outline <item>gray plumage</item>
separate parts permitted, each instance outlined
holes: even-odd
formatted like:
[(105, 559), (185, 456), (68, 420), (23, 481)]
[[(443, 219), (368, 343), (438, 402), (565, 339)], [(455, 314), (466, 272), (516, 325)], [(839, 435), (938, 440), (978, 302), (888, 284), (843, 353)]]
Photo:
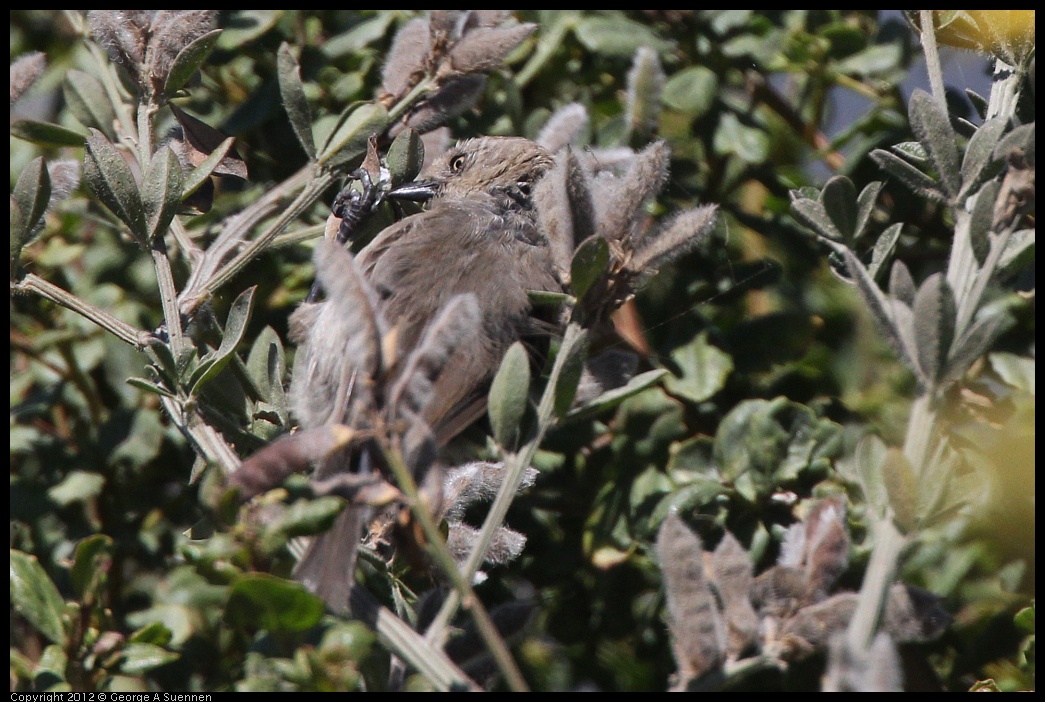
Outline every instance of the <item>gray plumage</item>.
[[(330, 279), (338, 274), (327, 261), (318, 266), (328, 301), (301, 307), (292, 321), (302, 339), (291, 396), (303, 428), (314, 422), (359, 422), (369, 408), (352, 405), (360, 396), (373, 405), (369, 374), (377, 372), (389, 390), (386, 400), (411, 397), (402, 387), (403, 374), (417, 371), (415, 349), (445, 306), (460, 295), (475, 295), (467, 316), (479, 322), (460, 326), (470, 337), (459, 339), (424, 393), (427, 398), (422, 407), (412, 407), (431, 428), (437, 445), (443, 445), (485, 412), (486, 392), (505, 352), (517, 339), (549, 332), (549, 325), (533, 318), (528, 290), (562, 291), (547, 241), (540, 232), (531, 198), (531, 187), (554, 163), (550, 153), (530, 140), (508, 137), (484, 137), (458, 143), (435, 161), (420, 176), (435, 193), (427, 209), (387, 227), (360, 251), (343, 275), (365, 281), (368, 291)], [(315, 538), (294, 574), (338, 612), (346, 607), (365, 509), (349, 505), (332, 529)], [(331, 297), (354, 290), (350, 306), (375, 303), (377, 323), (352, 331), (331, 316), (345, 302)], [(373, 460), (365, 452), (331, 457), (317, 467), (318, 480), (341, 471), (374, 470)], [(376, 369), (371, 357), (375, 329), (386, 322), (395, 338), (395, 353)], [(347, 402), (339, 407), (319, 407), (316, 403)], [(342, 357), (350, 349), (358, 361)], [(362, 341), (351, 337), (358, 332), (369, 338)], [(359, 316), (345, 308), (343, 314)]]

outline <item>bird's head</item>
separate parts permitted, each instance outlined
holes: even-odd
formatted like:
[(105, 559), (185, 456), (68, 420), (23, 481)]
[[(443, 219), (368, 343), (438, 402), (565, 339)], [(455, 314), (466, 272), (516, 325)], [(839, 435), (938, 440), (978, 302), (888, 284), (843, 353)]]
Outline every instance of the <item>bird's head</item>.
[(510, 201), (524, 206), (528, 204), (532, 186), (553, 164), (553, 158), (548, 151), (533, 141), (518, 137), (491, 137), (487, 136), (465, 140), (448, 149), (425, 169), (419, 180), (389, 193), (389, 197), (405, 199), (425, 199), (429, 197), (468, 197), (482, 192), (505, 197)]

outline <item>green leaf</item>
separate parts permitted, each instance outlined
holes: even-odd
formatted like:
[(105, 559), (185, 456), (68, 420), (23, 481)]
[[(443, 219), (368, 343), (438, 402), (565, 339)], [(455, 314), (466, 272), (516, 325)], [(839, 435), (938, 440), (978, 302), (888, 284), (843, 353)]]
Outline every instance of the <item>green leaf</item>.
[(870, 157), (884, 170), (895, 177), (914, 193), (938, 202), (947, 202), (947, 196), (940, 188), (936, 181), (906, 161), (887, 151), (881, 149), (877, 149), (871, 152)]
[(901, 44), (894, 42), (879, 44), (875, 44), (836, 63), (834, 69), (840, 73), (859, 76), (874, 76), (900, 69), (902, 65), (904, 51)]
[(734, 368), (732, 357), (709, 343), (707, 332), (703, 332), (690, 342), (672, 351), (671, 358), (680, 370), (681, 376), (669, 375), (665, 381), (665, 387), (672, 394), (686, 399), (694, 403), (700, 403), (710, 398), (723, 388), (726, 380)]
[(388, 150), (385, 160), (391, 175), (393, 187), (412, 181), (416, 178), (423, 165), (425, 156), (424, 145), (417, 131), (409, 128), (397, 135)]
[(185, 84), (200, 67), (209, 55), (217, 42), (222, 32), (222, 29), (214, 29), (196, 39), (179, 51), (172, 64), (163, 89), (164, 95), (171, 96)]
[(571, 263), (571, 288), (576, 298), (580, 300), (596, 281), (605, 273), (607, 264), (609, 260), (609, 248), (605, 239), (600, 236), (592, 236), (578, 246)]
[(576, 343), (570, 344), (568, 348), (560, 348), (559, 352), (568, 354), (562, 364), (558, 381), (554, 389), (554, 410), (557, 417), (562, 418), (568, 413), (575, 397), (578, 384), (584, 369), (584, 365), (587, 355), (587, 338), (586, 334)]
[(191, 373), (189, 382), (190, 394), (197, 395), (200, 388), (224, 369), (243, 336), (253, 308), (253, 298), (258, 286), (252, 286), (239, 295), (233, 303), (228, 316), (220, 345), (217, 350), (204, 356), (195, 370)]
[(47, 492), (48, 497), (57, 504), (63, 507), (82, 501), (86, 502), (99, 495), (105, 484), (105, 478), (99, 473), (81, 470), (70, 470), (59, 483), (51, 487)]
[(518, 437), (519, 427), (528, 404), (530, 381), (530, 370), (529, 361), (525, 348), (521, 342), (516, 342), (510, 347), (501, 364), (491, 386), (488, 399), (488, 412), (494, 436), (500, 445), (510, 450)]
[(91, 129), (91, 134), (86, 141), (84, 177), (93, 191), (106, 207), (129, 228), (134, 237), (144, 246), (148, 246), (148, 230), (141, 196), (129, 167), (117, 150), (99, 131)]
[(249, 631), (264, 630), (275, 633), (301, 633), (318, 624), (326, 609), (321, 599), (307, 591), (302, 585), (265, 574), (253, 573), (240, 578), (231, 586), (224, 614), (225, 620), (236, 626), (245, 628)]
[(936, 273), (928, 278), (918, 290), (912, 310), (915, 322), (915, 338), (918, 354), (918, 361), (925, 377), (934, 387), (947, 372), (947, 358), (951, 348), (956, 320), (955, 301), (950, 287), (942, 273)]
[(133, 417), (129, 433), (124, 440), (112, 447), (107, 456), (110, 465), (128, 465), (139, 469), (151, 462), (159, 455), (165, 436), (165, 430), (158, 413), (154, 412), (136, 412)]
[(63, 622), (64, 602), (56, 587), (38, 561), (36, 557), (11, 548), (10, 553), (10, 599), (12, 609), (26, 620), (49, 640), (56, 644), (65, 644), (65, 638)]
[(285, 363), (285, 353), (278, 335), (271, 327), (266, 326), (258, 336), (251, 348), (246, 364), (248, 373), (264, 399), (279, 409), (281, 419), (287, 419), (284, 415), (286, 402), (283, 383), (286, 368)]
[(699, 477), (675, 490), (663, 497), (653, 510), (649, 519), (650, 523), (659, 523), (671, 513), (685, 514), (696, 513), (714, 503), (719, 496), (729, 492), (729, 488), (716, 479)]
[(34, 672), (34, 685), (41, 690), (60, 692), (67, 692), (72, 690), (65, 680), (69, 664), (68, 656), (62, 644), (50, 644), (45, 647), (36, 664)]
[(154, 370), (169, 383), (171, 388), (178, 377), (179, 372), (177, 363), (168, 344), (159, 338), (150, 335), (146, 342), (145, 352), (153, 363)]
[(223, 22), (225, 29), (219, 40), (219, 47), (226, 51), (234, 51), (263, 35), (273, 27), (288, 10), (237, 10), (231, 11), (227, 20)]
[(320, 48), (325, 56), (332, 60), (338, 60), (351, 55), (367, 46), (376, 42), (384, 37), (390, 24), (395, 20), (395, 14), (382, 12), (376, 16), (353, 24), (348, 30), (325, 40)]
[(1035, 378), (1036, 372), (1035, 359), (1024, 357), (1009, 353), (998, 352), (989, 354), (989, 362), (992, 368), (1004, 382), (1015, 388), (1033, 395), (1035, 391)]
[(181, 164), (171, 148), (165, 145), (153, 155), (142, 184), (141, 195), (147, 218), (149, 240), (164, 236), (180, 204), (183, 192), (183, 173)]
[(14, 121), (10, 126), (10, 135), (15, 137), (41, 146), (54, 148), (71, 147), (77, 148), (83, 146), (85, 137), (82, 133), (58, 125), (26, 119)]
[(151, 671), (168, 663), (178, 660), (180, 656), (176, 653), (168, 650), (160, 646), (149, 643), (129, 643), (122, 650), (120, 668), (121, 672), (130, 675), (137, 675)]
[(889, 448), (882, 463), (882, 478), (896, 525), (904, 533), (909, 533), (917, 526), (919, 517), (917, 512), (918, 486), (912, 467), (902, 452), (895, 448)]
[(951, 127), (946, 111), (931, 95), (923, 90), (915, 89), (909, 103), (909, 115), (912, 129), (915, 135), (927, 150), (947, 193), (952, 197), (957, 197), (961, 187), (960, 166), (956, 135)]
[(560, 306), (564, 304), (572, 304), (575, 299), (571, 294), (549, 291), (529, 290), (527, 292), (528, 298), (533, 305), (549, 305)]
[(1024, 607), (1015, 614), (1013, 619), (1014, 623), (1019, 629), (1025, 633), (1032, 634), (1035, 632), (1035, 606)]
[(607, 17), (597, 16), (587, 16), (574, 27), (575, 36), (584, 47), (594, 53), (625, 58), (631, 58), (639, 47), (649, 47), (660, 53), (665, 53), (674, 49), (674, 43), (660, 38), (649, 26), (618, 16)]
[(138, 629), (130, 634), (127, 640), (131, 643), (148, 643), (166, 647), (174, 637), (170, 629), (160, 622), (153, 622)]
[(363, 103), (354, 109), (350, 108), (339, 118), (338, 124), (325, 141), (321, 152), (318, 157), (319, 163), (331, 166), (340, 166), (360, 157), (366, 150), (368, 140), (371, 135), (384, 131), (388, 122), (388, 112), (380, 103)]
[(828, 461), (838, 453), (841, 427), (831, 421), (816, 417), (808, 407), (779, 397), (772, 400), (748, 400), (738, 405), (724, 417), (715, 436), (713, 453), (716, 465), (724, 478), (733, 482), (734, 488), (747, 499), (753, 501), (766, 496), (810, 470), (826, 471)]
[(99, 130), (112, 140), (117, 138), (115, 130), (115, 112), (102, 83), (92, 75), (73, 68), (67, 72), (63, 81), (63, 95), (66, 103), (77, 120), (86, 127), (92, 127)]
[(639, 393), (655, 384), (668, 374), (668, 370), (656, 369), (638, 375), (630, 379), (625, 385), (606, 392), (582, 406), (575, 408), (567, 415), (566, 419), (571, 420), (587, 418), (601, 413), (618, 405), (625, 400)]
[(172, 393), (160, 384), (144, 378), (127, 378), (127, 384), (134, 388), (163, 397), (176, 398), (179, 397)]
[(745, 124), (732, 112), (723, 113), (713, 138), (713, 145), (715, 153), (723, 156), (734, 155), (749, 164), (760, 164), (767, 158), (770, 144), (769, 136), (763, 131)]
[(284, 41), (277, 53), (277, 76), (283, 103), (293, 130), (309, 159), (316, 160), (316, 149), (312, 131), (312, 119), (300, 74), (300, 68), (288, 44)]
[(37, 157), (28, 163), (19, 175), (12, 197), (17, 208), (18, 218), (18, 229), (12, 229), (11, 256), (16, 259), (24, 246), (31, 241), (35, 228), (45, 213), (51, 194), (51, 185), (49, 175), (43, 157)]
[(856, 232), (856, 223), (858, 214), (856, 201), (857, 197), (855, 187), (850, 179), (844, 176), (834, 176), (828, 180), (820, 194), (820, 200), (826, 214), (836, 229), (841, 233), (843, 241), (852, 243)]
[(73, 564), (70, 570), (70, 577), (76, 597), (81, 600), (87, 601), (103, 580), (111, 563), (111, 553), (114, 541), (108, 536), (101, 534), (95, 534), (80, 541), (75, 548)]
[(676, 73), (669, 78), (664, 87), (662, 101), (667, 107), (696, 116), (702, 115), (712, 106), (717, 94), (717, 77), (714, 72), (703, 66), (695, 66), (683, 70)]
[(338, 497), (327, 496), (309, 500), (297, 500), (270, 524), (265, 526), (259, 539), (259, 547), (264, 554), (275, 554), (285, 546), (288, 540), (297, 537), (319, 534), (330, 528), (346, 506), (345, 500)]

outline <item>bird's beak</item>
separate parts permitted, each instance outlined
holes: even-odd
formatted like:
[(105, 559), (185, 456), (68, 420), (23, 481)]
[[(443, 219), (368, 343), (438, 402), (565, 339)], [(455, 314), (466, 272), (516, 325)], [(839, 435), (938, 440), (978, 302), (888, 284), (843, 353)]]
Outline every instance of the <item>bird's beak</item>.
[(436, 184), (435, 182), (412, 182), (400, 186), (391, 190), (385, 195), (385, 199), (401, 200), (415, 202), (425, 202), (434, 197)]

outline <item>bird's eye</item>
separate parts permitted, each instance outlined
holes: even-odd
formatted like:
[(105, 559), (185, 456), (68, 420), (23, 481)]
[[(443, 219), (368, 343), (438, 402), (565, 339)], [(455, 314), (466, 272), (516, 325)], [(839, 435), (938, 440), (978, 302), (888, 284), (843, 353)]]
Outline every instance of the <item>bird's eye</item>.
[(466, 163), (466, 156), (463, 154), (457, 156), (450, 161), (449, 168), (452, 173), (459, 173), (464, 167)]

